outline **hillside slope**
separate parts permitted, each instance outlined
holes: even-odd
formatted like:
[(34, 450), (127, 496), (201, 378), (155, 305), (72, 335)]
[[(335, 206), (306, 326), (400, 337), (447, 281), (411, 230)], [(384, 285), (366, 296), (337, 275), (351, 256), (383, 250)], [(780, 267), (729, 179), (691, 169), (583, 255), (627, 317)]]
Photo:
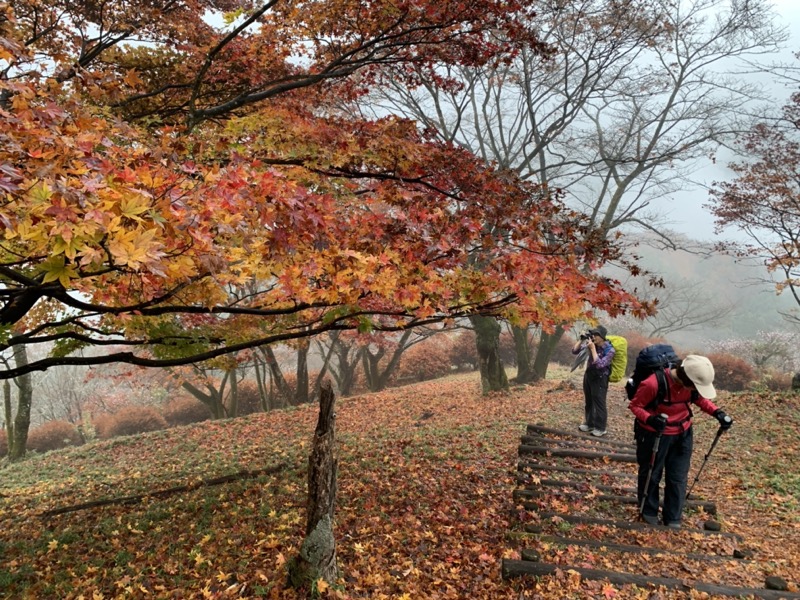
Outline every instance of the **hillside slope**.
[[(284, 588), (284, 564), (298, 550), (304, 524), (305, 461), (316, 420), (316, 406), (306, 407), (130, 437), (36, 457), (0, 470), (0, 598), (300, 598), (296, 592)], [(512, 499), (517, 473), (517, 449), (527, 423), (574, 428), (580, 421), (582, 398), (575, 373), (569, 381), (550, 380), (503, 394), (481, 397), (476, 374), (471, 374), (337, 401), (337, 429), (340, 452), (337, 518), (338, 556), (345, 578), (334, 587), (320, 590), (322, 597), (357, 598), (549, 599), (602, 597), (649, 598), (651, 592), (630, 587), (599, 586), (571, 577), (502, 581), (500, 559), (518, 557), (523, 544), (513, 532), (526, 517)], [(719, 402), (737, 420), (733, 430), (718, 444), (695, 491), (717, 502), (725, 528), (739, 532), (764, 568), (797, 584), (800, 567), (800, 477), (796, 467), (800, 422), (797, 400), (778, 396), (723, 395)], [(186, 485), (190, 488), (135, 502), (93, 507), (42, 517), (46, 511), (98, 500), (166, 490)], [(629, 441), (632, 424), (620, 389), (614, 389), (609, 400), (613, 438)], [(698, 416), (693, 474), (713, 438), (714, 422)], [(200, 484), (218, 476), (264, 469), (276, 470), (213, 486)], [(720, 578), (737, 565), (732, 561), (714, 566)], [(683, 598), (688, 596), (662, 590), (659, 598)]]

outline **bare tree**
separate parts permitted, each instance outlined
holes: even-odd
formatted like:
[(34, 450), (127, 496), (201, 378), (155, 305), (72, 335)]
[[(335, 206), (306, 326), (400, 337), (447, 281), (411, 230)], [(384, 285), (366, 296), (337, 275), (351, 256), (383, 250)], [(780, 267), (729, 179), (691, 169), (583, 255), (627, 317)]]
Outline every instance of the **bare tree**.
[[(654, 232), (667, 244), (675, 246), (665, 229), (666, 218), (658, 202), (692, 183), (691, 177), (701, 160), (732, 141), (734, 134), (747, 128), (761, 90), (743, 80), (740, 70), (749, 67), (762, 55), (776, 51), (788, 35), (776, 26), (767, 0), (627, 0), (583, 0), (577, 3), (537, 2), (537, 23), (552, 51), (547, 59), (522, 53), (514, 62), (481, 69), (462, 69), (456, 74), (463, 87), (442, 89), (432, 83), (409, 91), (396, 83), (375, 103), (379, 110), (398, 111), (415, 118), (438, 135), (544, 186), (564, 189), (569, 202), (591, 218), (594, 234), (609, 236), (614, 229), (634, 227)], [(530, 378), (544, 377), (552, 350), (563, 329), (542, 333)]]
[[(747, 158), (731, 166), (736, 176), (733, 181), (717, 183), (712, 191), (711, 207), (720, 227), (734, 227), (747, 236), (749, 242), (724, 249), (761, 259), (772, 275), (778, 292), (788, 291), (797, 305), (800, 305), (800, 181), (798, 177), (800, 162), (800, 92), (796, 92), (783, 109), (782, 118), (768, 123), (760, 123), (740, 139), (739, 149)], [(800, 324), (798, 314), (786, 313), (784, 318)]]

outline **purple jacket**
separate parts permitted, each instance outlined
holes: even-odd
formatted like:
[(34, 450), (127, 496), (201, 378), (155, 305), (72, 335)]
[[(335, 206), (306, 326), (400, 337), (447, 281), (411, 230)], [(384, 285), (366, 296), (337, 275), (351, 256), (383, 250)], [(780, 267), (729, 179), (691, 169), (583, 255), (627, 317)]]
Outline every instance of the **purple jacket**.
[[(615, 350), (609, 341), (605, 341), (601, 347), (596, 347), (598, 357), (596, 361), (592, 361), (590, 354), (587, 360), (587, 365), (586, 370), (594, 372), (592, 374), (608, 376), (610, 375), (611, 363), (615, 354)], [(580, 349), (576, 350), (572, 350), (572, 353), (577, 355), (580, 351)]]

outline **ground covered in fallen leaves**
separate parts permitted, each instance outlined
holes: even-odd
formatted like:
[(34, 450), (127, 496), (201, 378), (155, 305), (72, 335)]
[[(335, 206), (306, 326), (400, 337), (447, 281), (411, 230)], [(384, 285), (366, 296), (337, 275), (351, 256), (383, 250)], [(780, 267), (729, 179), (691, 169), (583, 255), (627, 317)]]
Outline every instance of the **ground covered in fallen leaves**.
[[(306, 462), (318, 409), (311, 406), (94, 443), (75, 449), (46, 454), (0, 469), (0, 597), (17, 599), (184, 598), (257, 598), (298, 599), (306, 596), (285, 587), (285, 563), (297, 553), (305, 521)], [(708, 598), (703, 594), (621, 586), (585, 581), (566, 571), (549, 577), (502, 580), (500, 570), (502, 558), (516, 558), (533, 543), (520, 533), (523, 522), (532, 518), (511, 497), (517, 485), (517, 449), (528, 422), (569, 429), (581, 423), (582, 395), (575, 374), (565, 383), (555, 371), (547, 381), (482, 397), (476, 373), (336, 401), (339, 454), (339, 490), (335, 524), (338, 557), (343, 576), (339, 582), (320, 582), (314, 591), (321, 598), (524, 600), (575, 598)], [(797, 585), (800, 568), (800, 417), (799, 400), (787, 394), (722, 394), (718, 403), (735, 418), (734, 428), (719, 442), (694, 491), (717, 503), (725, 530), (740, 534), (762, 573), (776, 573)], [(628, 554), (554, 547), (553, 555), (605, 570), (651, 569), (661, 575), (676, 568), (654, 556), (633, 559)], [(611, 438), (631, 441), (631, 421), (620, 387), (609, 394)], [(698, 415), (692, 477), (715, 433), (714, 420)], [(47, 516), (46, 512), (83, 503), (179, 488), (189, 487), (142, 500), (98, 506)], [(738, 585), (738, 562), (722, 560), (699, 566), (705, 577)], [(266, 470), (260, 474), (216, 485), (200, 484), (225, 475)], [(681, 573), (668, 573), (689, 580), (697, 576), (688, 560)]]

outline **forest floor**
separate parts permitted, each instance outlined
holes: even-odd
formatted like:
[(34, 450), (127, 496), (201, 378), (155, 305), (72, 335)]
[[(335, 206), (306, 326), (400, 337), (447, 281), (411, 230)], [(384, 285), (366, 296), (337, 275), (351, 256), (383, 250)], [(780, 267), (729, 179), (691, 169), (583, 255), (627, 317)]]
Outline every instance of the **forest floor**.
[[(316, 404), (302, 407), (121, 438), (37, 456), (0, 469), (0, 597), (17, 599), (204, 598), (257, 598), (300, 599), (301, 594), (285, 587), (285, 565), (298, 551), (305, 523), (306, 462), (318, 412)], [(342, 579), (330, 586), (321, 581), (314, 591), (319, 598), (522, 600), (578, 598), (710, 598), (705, 594), (602, 584), (582, 579), (567, 571), (540, 578), (501, 579), (501, 559), (515, 559), (532, 543), (520, 534), (521, 524), (537, 518), (514, 503), (520, 438), (529, 422), (573, 430), (582, 420), (580, 376), (555, 369), (544, 382), (482, 397), (476, 373), (336, 400), (339, 482), (335, 529)], [(758, 566), (758, 573), (783, 576), (796, 592), (800, 577), (800, 400), (787, 394), (721, 393), (717, 403), (736, 419), (733, 429), (719, 441), (695, 488), (696, 494), (716, 502), (724, 530), (739, 533)], [(551, 548), (550, 562), (626, 570), (625, 557), (599, 551), (576, 553), (570, 548)], [(609, 394), (610, 438), (632, 442), (632, 422), (622, 388), (613, 386)], [(687, 568), (672, 577), (741, 584), (740, 562), (721, 559), (699, 573)], [(717, 430), (713, 418), (697, 415), (692, 479)], [(165, 491), (137, 502), (100, 505), (49, 516), (45, 513), (86, 502)], [(263, 473), (215, 485), (202, 484), (227, 475), (267, 469)], [(653, 555), (651, 569), (659, 575), (673, 568)], [(742, 583), (763, 588), (763, 580)], [(692, 536), (688, 529), (675, 535)]]

